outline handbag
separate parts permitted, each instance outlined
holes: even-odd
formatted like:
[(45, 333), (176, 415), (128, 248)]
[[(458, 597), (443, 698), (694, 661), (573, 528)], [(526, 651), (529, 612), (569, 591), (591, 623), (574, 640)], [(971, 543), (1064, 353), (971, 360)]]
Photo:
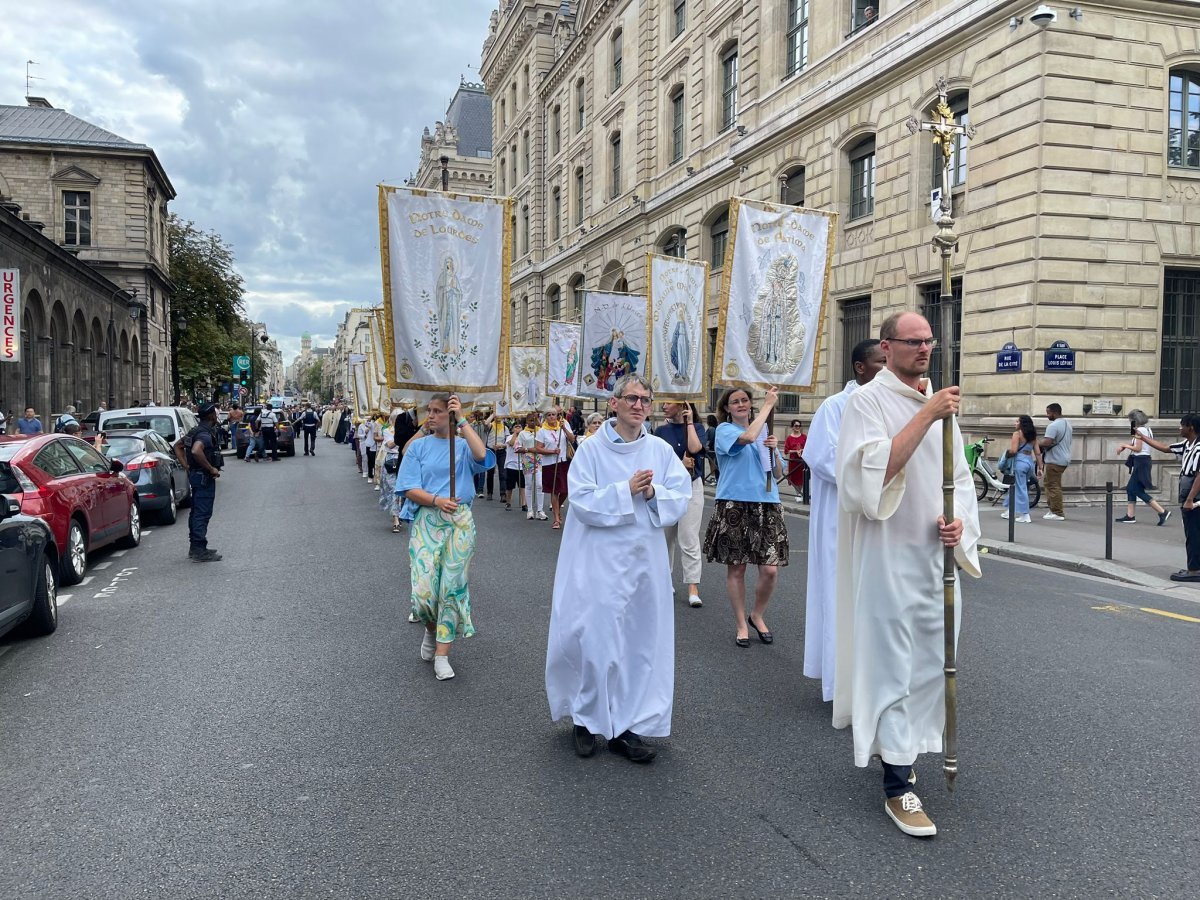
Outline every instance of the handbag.
[(383, 466), (385, 472), (389, 474), (397, 474), (400, 466), (400, 457), (397, 455), (385, 459)]
[(1006, 475), (1010, 475), (1014, 474), (1014, 461), (1008, 450), (1004, 450), (999, 458), (997, 465), (999, 472)]

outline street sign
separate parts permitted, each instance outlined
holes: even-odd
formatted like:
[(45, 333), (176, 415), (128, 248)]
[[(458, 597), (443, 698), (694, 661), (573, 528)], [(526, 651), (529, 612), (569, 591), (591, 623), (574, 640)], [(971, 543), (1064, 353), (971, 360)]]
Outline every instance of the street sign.
[(234, 362), (236, 368), (242, 371), (249, 370), (251, 365), (250, 357), (245, 355), (240, 355), (235, 357)]
[(1006, 372), (1019, 372), (1022, 368), (1022, 352), (1013, 342), (1009, 342), (997, 353), (996, 366), (997, 373)]
[(1075, 351), (1071, 349), (1068, 343), (1062, 339), (1054, 342), (1048, 350), (1044, 351), (1044, 371), (1075, 371)]

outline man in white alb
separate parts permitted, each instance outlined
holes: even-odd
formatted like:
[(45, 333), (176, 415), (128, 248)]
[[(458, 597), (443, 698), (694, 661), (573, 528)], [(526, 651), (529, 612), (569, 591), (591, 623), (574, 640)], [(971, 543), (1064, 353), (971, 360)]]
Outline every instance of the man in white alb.
[(678, 522), (687, 510), (692, 490), (691, 477), (669, 444), (643, 430), (653, 396), (648, 381), (633, 374), (616, 383), (610, 405), (616, 416), (580, 445), (568, 472), (570, 502), (556, 569), (545, 675), (551, 719), (572, 718), (576, 753), (584, 758), (594, 754), (597, 734), (607, 737), (609, 749), (639, 763), (650, 763), (658, 752), (641, 738), (666, 736), (670, 734), (674, 675), (674, 630), (672, 581), (664, 529)]
[(872, 380), (887, 362), (877, 339), (867, 339), (853, 347), (851, 358), (855, 378), (847, 383), (842, 391), (824, 400), (813, 417), (802, 456), (811, 471), (811, 501), (808, 535), (808, 561), (803, 675), (822, 681), (822, 701), (832, 701), (834, 691), (836, 632), (836, 585), (839, 512), (836, 475), (838, 436), (845, 407), (852, 393)]
[[(936, 344), (929, 323), (919, 314), (907, 312), (892, 315), (881, 325), (880, 340), (888, 367), (849, 397), (839, 436), (837, 476), (841, 514), (839, 519), (837, 637), (833, 723), (838, 729), (852, 724), (855, 764), (865, 768), (873, 756), (880, 756), (884, 771), (885, 811), (901, 831), (914, 836), (933, 836), (937, 831), (912, 788), (916, 777), (911, 767), (920, 753), (941, 752), (945, 719), (943, 573), (943, 547), (954, 547), (957, 565), (975, 578), (980, 576), (977, 547), (980, 534), (976, 496), (956, 421), (953, 427), (955, 521), (946, 524), (942, 515), (942, 420), (957, 414), (962, 394), (955, 385), (933, 393), (925, 376)], [(962, 604), (956, 577), (956, 608)]]

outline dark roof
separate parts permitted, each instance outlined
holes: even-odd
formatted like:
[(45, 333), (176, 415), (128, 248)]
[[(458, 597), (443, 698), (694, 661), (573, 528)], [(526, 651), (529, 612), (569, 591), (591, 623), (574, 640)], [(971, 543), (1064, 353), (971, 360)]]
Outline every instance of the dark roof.
[(491, 101), (483, 86), (464, 81), (459, 87), (447, 110), (447, 121), (458, 130), (457, 152), (459, 156), (490, 156), (492, 143)]
[(146, 145), (134, 143), (85, 121), (61, 109), (38, 107), (0, 105), (0, 141), (103, 147), (132, 150), (149, 150)]

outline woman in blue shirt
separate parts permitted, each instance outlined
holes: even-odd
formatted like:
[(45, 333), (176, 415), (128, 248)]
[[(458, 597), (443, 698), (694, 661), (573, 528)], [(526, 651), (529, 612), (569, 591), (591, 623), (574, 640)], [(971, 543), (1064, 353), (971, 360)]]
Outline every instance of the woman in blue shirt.
[(419, 654), (424, 661), (433, 661), (436, 679), (443, 680), (455, 677), (447, 656), (456, 637), (471, 637), (475, 632), (470, 613), (468, 572), (477, 537), (470, 505), (475, 498), (474, 475), (488, 471), (496, 462), (493, 454), (464, 419), (458, 419), (458, 435), (463, 441), (456, 446), (455, 461), (456, 478), (455, 491), (460, 497), (450, 497), (449, 418), (462, 410), (457, 396), (435, 392), (428, 401), (427, 435), (412, 442), (405, 450), (395, 485), (395, 493), (404, 497), (401, 518), (412, 522), (409, 547), (412, 612), (426, 628)]
[[(776, 437), (770, 432), (778, 390), (768, 389), (762, 411), (755, 415), (749, 391), (739, 388), (727, 390), (719, 400), (715, 446), (719, 471), (715, 509), (708, 525), (704, 545), (707, 560), (727, 565), (727, 590), (737, 625), (735, 640), (738, 647), (749, 647), (748, 626), (754, 628), (761, 642), (770, 645), (774, 639), (763, 618), (777, 580), (779, 567), (788, 565), (789, 545), (776, 480), (782, 469)], [(753, 612), (747, 617), (745, 575), (749, 563), (758, 566)]]

